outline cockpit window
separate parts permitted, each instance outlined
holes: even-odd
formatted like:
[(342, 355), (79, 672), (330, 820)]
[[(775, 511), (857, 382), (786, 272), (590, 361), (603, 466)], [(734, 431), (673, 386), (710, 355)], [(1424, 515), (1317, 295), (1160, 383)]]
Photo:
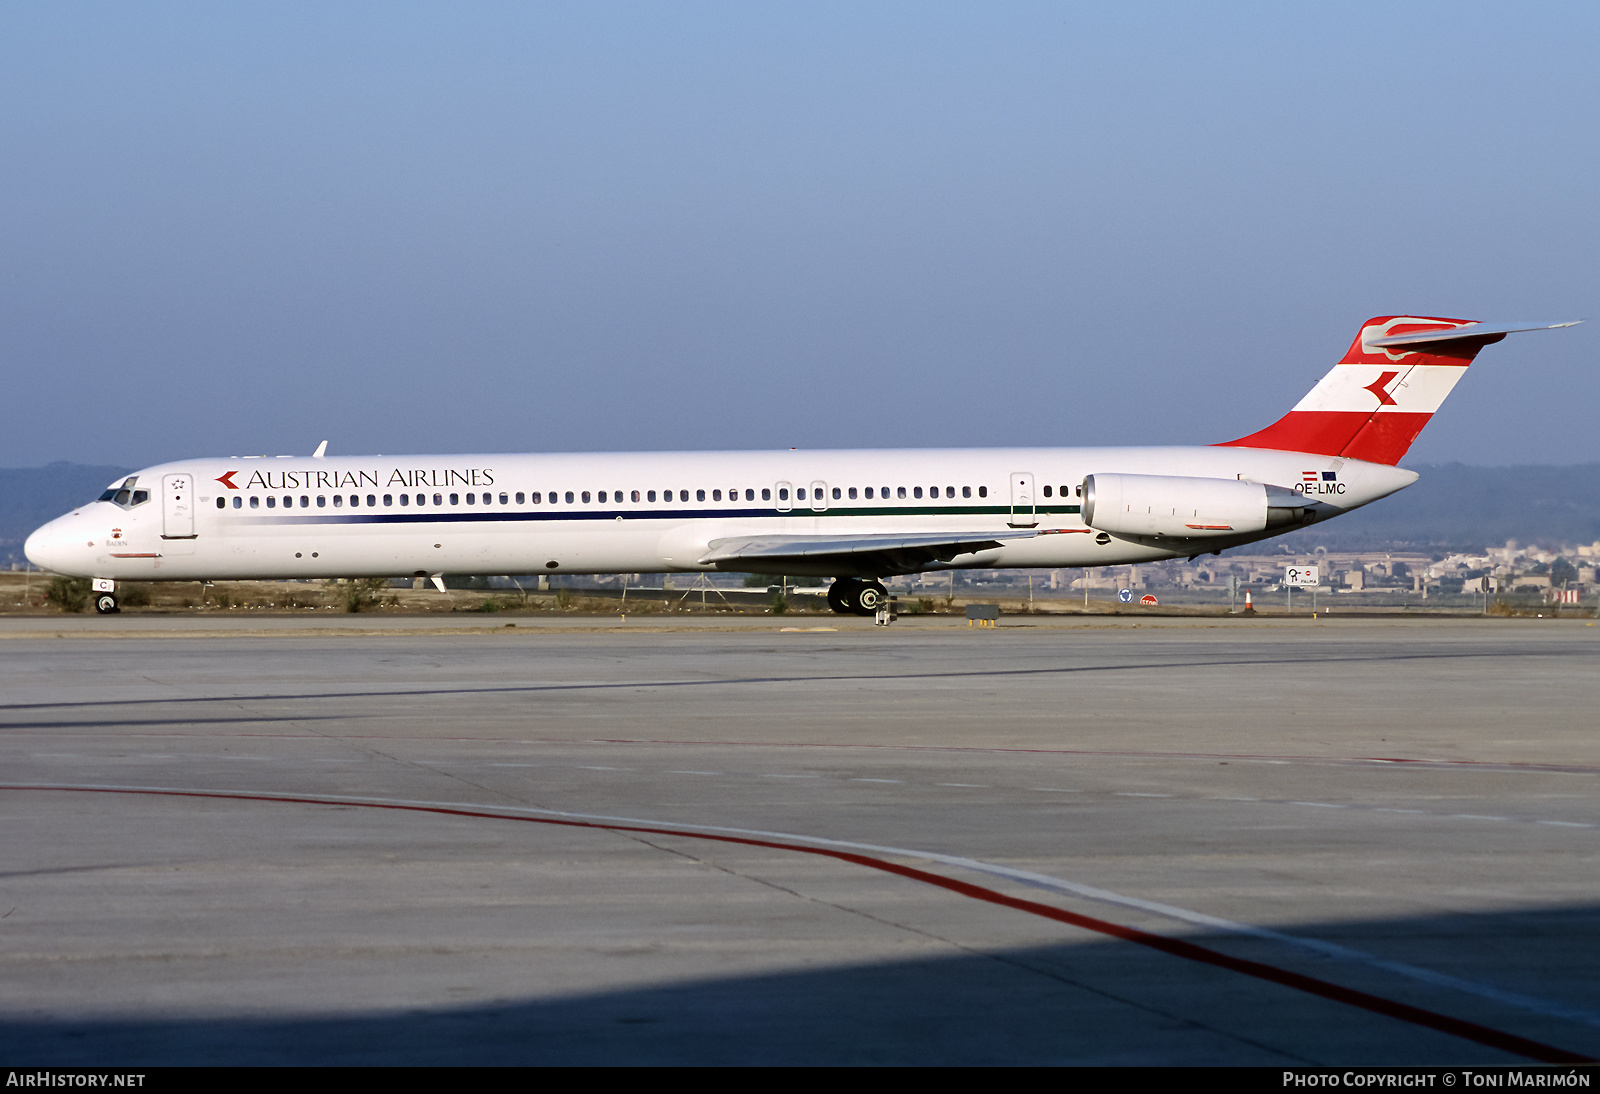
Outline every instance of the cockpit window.
[(150, 491), (146, 489), (134, 489), (138, 476), (130, 476), (122, 484), (109, 487), (97, 500), (111, 502), (126, 510), (145, 503), (150, 500)]

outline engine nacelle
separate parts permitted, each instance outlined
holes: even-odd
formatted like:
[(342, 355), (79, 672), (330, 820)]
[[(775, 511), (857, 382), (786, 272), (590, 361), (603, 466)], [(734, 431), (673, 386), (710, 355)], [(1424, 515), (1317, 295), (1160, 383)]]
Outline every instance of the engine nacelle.
[(1271, 528), (1299, 523), (1304, 518), (1308, 503), (1302, 494), (1284, 488), (1231, 479), (1127, 474), (1095, 474), (1083, 479), (1081, 514), (1086, 525), (1108, 533), (1138, 538), (1211, 539), (1259, 533)]

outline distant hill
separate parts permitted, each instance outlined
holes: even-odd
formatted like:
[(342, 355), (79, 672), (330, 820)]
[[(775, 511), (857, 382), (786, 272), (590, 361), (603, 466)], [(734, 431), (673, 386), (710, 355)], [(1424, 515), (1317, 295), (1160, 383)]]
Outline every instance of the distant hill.
[[(1600, 464), (1568, 466), (1478, 467), (1455, 463), (1416, 466), (1421, 481), (1395, 496), (1321, 526), (1279, 538), (1301, 550), (1321, 545), (1337, 550), (1374, 549), (1396, 547), (1483, 548), (1516, 539), (1525, 544), (1590, 543), (1600, 540)], [(131, 472), (125, 469), (56, 462), (41, 468), (0, 470), (0, 563), (21, 562), (25, 537), (42, 523), (98, 496), (108, 483)]]
[(79, 465), (61, 461), (40, 468), (26, 469), (0, 469), (0, 565), (23, 561), (22, 547), (27, 535), (40, 525), (101, 494), (109, 482), (132, 472), (122, 468)]
[(1479, 467), (1452, 463), (1411, 467), (1421, 476), (1418, 482), (1395, 495), (1323, 525), (1277, 539), (1305, 550), (1318, 545), (1347, 550), (1411, 546), (1465, 549), (1504, 545), (1511, 538), (1525, 545), (1590, 544), (1600, 539), (1600, 464), (1561, 466)]

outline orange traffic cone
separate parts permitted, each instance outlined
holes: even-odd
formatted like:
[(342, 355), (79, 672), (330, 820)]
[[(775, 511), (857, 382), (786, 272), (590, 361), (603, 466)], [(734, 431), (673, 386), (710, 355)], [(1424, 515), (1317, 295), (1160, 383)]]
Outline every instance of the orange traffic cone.
[(1244, 608), (1242, 614), (1256, 614), (1252, 602), (1250, 590), (1246, 589), (1246, 599)]

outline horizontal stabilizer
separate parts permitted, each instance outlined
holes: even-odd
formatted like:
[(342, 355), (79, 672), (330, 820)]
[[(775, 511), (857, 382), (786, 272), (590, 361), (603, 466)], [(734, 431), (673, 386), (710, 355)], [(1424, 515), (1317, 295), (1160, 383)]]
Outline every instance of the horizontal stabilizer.
[(1577, 325), (1585, 320), (1558, 322), (1507, 322), (1499, 323), (1475, 322), (1452, 328), (1417, 331), (1365, 340), (1364, 345), (1380, 347), (1401, 346), (1416, 346), (1474, 338), (1483, 338), (1527, 331), (1564, 328)]

